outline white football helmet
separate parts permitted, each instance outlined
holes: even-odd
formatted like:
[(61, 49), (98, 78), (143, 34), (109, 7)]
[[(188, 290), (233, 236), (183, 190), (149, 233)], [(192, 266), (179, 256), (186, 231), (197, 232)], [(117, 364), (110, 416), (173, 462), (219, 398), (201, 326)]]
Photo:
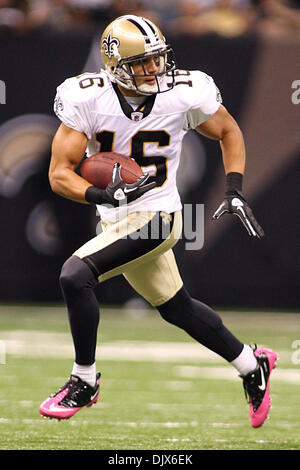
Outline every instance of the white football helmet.
[[(171, 47), (167, 45), (164, 37), (158, 27), (149, 20), (135, 15), (126, 15), (118, 18), (109, 24), (104, 31), (101, 40), (101, 56), (106, 70), (111, 80), (128, 89), (134, 90), (140, 94), (145, 95), (150, 95), (156, 93), (161, 93), (170, 90), (174, 85), (174, 78), (175, 60), (173, 51)], [(145, 59), (150, 59), (148, 58), (153, 57), (159, 68), (158, 73), (154, 74), (156, 82), (154, 85), (144, 84), (138, 86), (136, 82), (136, 77), (143, 77), (147, 75), (144, 64)], [(144, 73), (138, 75), (134, 73), (132, 65), (138, 63), (141, 65)], [(163, 90), (161, 87), (161, 81), (167, 72), (170, 76), (170, 80)]]

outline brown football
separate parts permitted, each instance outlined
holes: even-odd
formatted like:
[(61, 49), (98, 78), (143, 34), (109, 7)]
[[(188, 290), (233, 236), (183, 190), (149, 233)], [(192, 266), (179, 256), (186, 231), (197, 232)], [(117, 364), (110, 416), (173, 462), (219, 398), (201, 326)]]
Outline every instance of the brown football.
[(95, 186), (101, 189), (105, 189), (111, 180), (114, 164), (118, 161), (121, 165), (121, 176), (125, 183), (129, 184), (135, 182), (143, 173), (141, 167), (132, 158), (113, 152), (102, 152), (93, 155), (85, 159), (80, 168), (80, 170), (82, 177)]

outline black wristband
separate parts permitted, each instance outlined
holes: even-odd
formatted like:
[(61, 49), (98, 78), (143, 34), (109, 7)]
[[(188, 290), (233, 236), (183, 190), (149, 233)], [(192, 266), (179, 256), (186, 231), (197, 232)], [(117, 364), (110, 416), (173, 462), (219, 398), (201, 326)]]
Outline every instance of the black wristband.
[(237, 191), (242, 191), (243, 176), (241, 173), (235, 172), (231, 172), (226, 175), (226, 194), (231, 193)]
[(100, 204), (109, 202), (107, 195), (105, 190), (98, 188), (94, 186), (89, 186), (91, 187), (88, 187), (85, 193), (85, 198), (87, 202), (94, 204)]

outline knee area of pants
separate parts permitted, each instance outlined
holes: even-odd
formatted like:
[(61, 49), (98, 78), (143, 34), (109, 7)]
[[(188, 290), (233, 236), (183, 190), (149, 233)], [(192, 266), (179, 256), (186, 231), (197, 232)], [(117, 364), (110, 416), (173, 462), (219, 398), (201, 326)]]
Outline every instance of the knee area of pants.
[(61, 275), (60, 273), (59, 281), (61, 286), (64, 291), (74, 290), (78, 290), (80, 289), (80, 285), (77, 278), (76, 280), (76, 274), (72, 275), (67, 272), (67, 271), (62, 268)]
[(186, 328), (187, 325), (194, 325), (196, 320), (198, 325), (202, 325), (202, 327), (208, 328), (215, 330), (219, 330), (223, 328), (223, 323), (220, 316), (208, 306), (194, 299), (186, 297), (186, 301), (185, 304), (181, 303), (178, 305), (174, 302), (168, 302), (158, 307), (157, 307), (160, 314), (164, 320), (182, 328)]
[(159, 307), (157, 307), (157, 308), (162, 318), (166, 321), (172, 324), (179, 326), (181, 326), (182, 320), (181, 322), (182, 318), (181, 316), (177, 314), (177, 312), (173, 310), (169, 310), (169, 308), (163, 305)]
[(185, 288), (181, 288), (175, 296), (168, 301), (161, 305), (157, 307), (158, 310), (163, 319), (170, 323), (180, 327), (185, 323), (184, 316), (185, 318), (185, 312), (192, 310), (192, 300)]
[(71, 257), (66, 261), (62, 267), (59, 280), (62, 288), (64, 292), (71, 291), (77, 291), (87, 286), (89, 281), (91, 272), (82, 260)]

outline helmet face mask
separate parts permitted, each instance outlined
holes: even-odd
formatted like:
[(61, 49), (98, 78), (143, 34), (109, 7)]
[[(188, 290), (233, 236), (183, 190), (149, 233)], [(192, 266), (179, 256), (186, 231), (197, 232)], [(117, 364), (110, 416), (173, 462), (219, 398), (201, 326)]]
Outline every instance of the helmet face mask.
[[(135, 56), (130, 58), (122, 59), (121, 60), (115, 70), (115, 76), (119, 74), (119, 69), (124, 76), (128, 76), (124, 79), (130, 83), (137, 92), (144, 94), (162, 93), (171, 89), (172, 85), (164, 90), (161, 89), (160, 84), (163, 77), (169, 72), (173, 77), (172, 71), (175, 69), (175, 60), (169, 56), (172, 56), (172, 50), (168, 46), (157, 52), (145, 54), (141, 56)], [(155, 74), (147, 73), (146, 68), (147, 61), (152, 58), (158, 70)], [(149, 85), (145, 83), (139, 85), (137, 79), (147, 77), (155, 77), (155, 85)], [(134, 70), (137, 66), (142, 73), (138, 73)]]
[[(166, 92), (173, 88), (175, 80), (174, 78), (175, 62), (174, 54), (172, 48), (166, 44), (165, 39), (159, 29), (151, 21), (132, 15), (128, 15), (115, 19), (105, 30), (101, 39), (101, 53), (103, 62), (110, 79), (126, 89), (133, 90), (139, 94), (149, 95)], [(163, 90), (161, 84), (162, 80), (168, 72), (170, 76), (170, 81)], [(155, 65), (155, 71), (149, 70), (147, 74), (147, 65), (149, 61), (153, 61)], [(155, 83), (147, 83), (146, 77), (155, 79)]]

